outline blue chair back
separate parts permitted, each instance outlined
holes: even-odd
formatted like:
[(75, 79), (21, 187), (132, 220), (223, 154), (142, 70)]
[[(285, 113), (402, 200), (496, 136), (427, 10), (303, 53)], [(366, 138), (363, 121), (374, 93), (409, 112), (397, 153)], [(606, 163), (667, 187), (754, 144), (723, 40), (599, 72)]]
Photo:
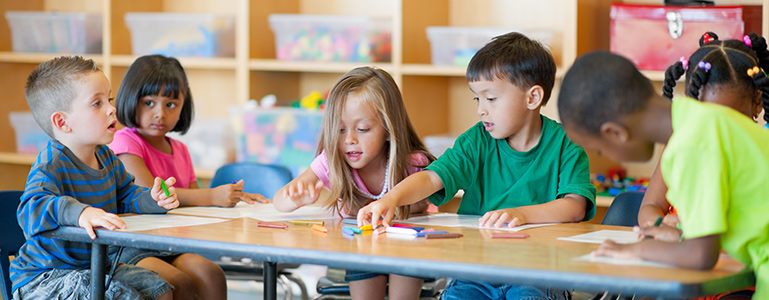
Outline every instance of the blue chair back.
[(22, 230), (17, 221), (16, 213), (18, 208), (23, 191), (12, 190), (0, 191), (0, 229), (2, 232), (2, 236), (0, 239), (0, 274), (2, 277), (0, 284), (2, 288), (2, 293), (3, 299), (12, 299), (11, 294), (11, 284), (9, 276), (9, 257), (17, 255), (19, 248), (25, 243), (25, 238)]
[(616, 196), (614, 199), (602, 221), (601, 224), (605, 225), (628, 226), (634, 226), (638, 225), (638, 213), (644, 194), (644, 192), (633, 191), (635, 192), (623, 192)]
[(226, 184), (231, 184), (233, 181), (244, 180), (244, 192), (253, 193), (258, 193), (267, 198), (272, 198), (278, 190), (290, 182), (293, 178), (290, 170), (282, 166), (243, 162), (241, 163), (234, 163), (222, 166), (215, 173), (210, 184), (211, 188)]

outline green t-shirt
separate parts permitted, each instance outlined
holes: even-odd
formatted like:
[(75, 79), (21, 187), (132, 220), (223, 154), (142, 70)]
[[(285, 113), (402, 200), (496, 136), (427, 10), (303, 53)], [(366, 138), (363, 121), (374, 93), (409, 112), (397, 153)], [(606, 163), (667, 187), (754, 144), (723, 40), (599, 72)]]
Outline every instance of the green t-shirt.
[(716, 234), (720, 235), (721, 247), (733, 257), (748, 266), (752, 266), (757, 275), (757, 287), (754, 299), (769, 299), (769, 226), (769, 200), (765, 191), (769, 186), (769, 132), (759, 127), (750, 119), (736, 111), (720, 105), (698, 102), (689, 98), (676, 98), (672, 105), (672, 121), (673, 133), (662, 156), (661, 168), (664, 179), (668, 187), (667, 198), (677, 210), (685, 237), (694, 238)]
[(459, 214), (481, 215), (489, 211), (501, 209), (540, 204), (554, 200), (570, 193), (581, 195), (589, 199), (586, 209), (584, 220), (590, 220), (595, 214), (595, 188), (589, 181), (589, 162), (586, 152), (567, 138), (560, 124), (542, 115), (543, 126), (540, 139), (537, 145), (527, 152), (518, 152), (511, 148), (505, 139), (493, 139), (480, 122), (458, 137), (453, 146), (426, 168), (437, 173), (442, 181), (444, 189), (430, 196), (430, 201), (439, 206), (447, 202), (461, 189), (465, 191), (458, 210)]

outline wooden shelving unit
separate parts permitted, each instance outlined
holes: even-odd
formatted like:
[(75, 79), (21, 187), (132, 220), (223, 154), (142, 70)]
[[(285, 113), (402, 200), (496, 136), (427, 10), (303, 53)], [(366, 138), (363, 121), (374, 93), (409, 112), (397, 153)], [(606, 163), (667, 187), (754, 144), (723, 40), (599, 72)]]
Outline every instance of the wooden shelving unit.
[[(17, 172), (12, 176), (0, 177), (0, 188), (23, 188), (24, 181), (18, 173), (26, 173), (32, 158), (15, 153), (14, 135), (7, 112), (28, 110), (23, 94), (25, 78), (36, 65), (60, 54), (50, 53), (16, 53), (11, 51), (11, 38), (4, 12), (11, 10), (63, 10), (101, 12), (103, 16), (103, 47), (101, 53), (84, 55), (96, 60), (110, 80), (115, 95), (126, 69), (137, 58), (130, 52), (130, 34), (123, 19), (126, 12), (204, 12), (233, 14), (236, 19), (235, 56), (228, 58), (179, 58), (187, 71), (194, 92), (198, 116), (227, 116), (227, 105), (240, 105), (250, 99), (259, 99), (267, 94), (275, 94), (283, 105), (314, 90), (327, 91), (340, 75), (355, 67), (369, 64), (348, 62), (297, 62), (276, 60), (275, 39), (266, 17), (274, 13), (363, 15), (389, 17), (392, 21), (392, 62), (372, 64), (390, 72), (400, 86), (413, 123), (421, 136), (462, 132), (478, 121), (472, 97), (464, 78), (464, 67), (432, 66), (430, 59), (430, 47), (425, 30), (427, 26), (503, 26), (521, 30), (552, 30), (554, 38), (550, 46), (558, 65), (559, 79), (579, 54), (596, 49), (608, 49), (609, 0), (556, 0), (522, 1), (468, 0), (395, 0), (373, 1), (339, 0), (225, 0), (221, 1), (205, 0), (30, 0), (26, 1), (3, 1), (0, 5), (0, 89), (4, 92), (5, 102), (0, 111), (0, 140), (7, 141), (0, 144), (0, 173)], [(769, 0), (749, 0), (745, 1), (720, 1), (719, 5), (744, 3), (764, 5), (764, 33), (769, 32)], [(542, 113), (557, 120), (556, 102), (558, 90), (557, 86), (548, 105), (543, 108)], [(611, 163), (591, 155), (591, 168), (602, 168)], [(661, 80), (661, 72), (647, 72), (650, 79)], [(658, 0), (635, 0), (626, 2), (658, 4)], [(210, 177), (212, 171), (200, 171), (199, 178)]]

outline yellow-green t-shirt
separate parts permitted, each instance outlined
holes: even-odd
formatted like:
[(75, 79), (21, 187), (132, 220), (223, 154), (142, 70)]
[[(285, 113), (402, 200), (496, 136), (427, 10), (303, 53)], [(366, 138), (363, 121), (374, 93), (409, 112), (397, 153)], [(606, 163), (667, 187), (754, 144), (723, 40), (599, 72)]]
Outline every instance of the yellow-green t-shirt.
[(698, 102), (690, 98), (676, 98), (672, 105), (672, 121), (673, 133), (662, 156), (661, 168), (664, 179), (668, 187), (667, 199), (677, 209), (685, 238), (695, 238), (715, 234), (720, 235), (721, 247), (737, 260), (754, 269), (757, 279), (755, 299), (769, 299), (769, 193), (769, 132), (756, 125), (754, 121), (734, 110), (720, 105)]

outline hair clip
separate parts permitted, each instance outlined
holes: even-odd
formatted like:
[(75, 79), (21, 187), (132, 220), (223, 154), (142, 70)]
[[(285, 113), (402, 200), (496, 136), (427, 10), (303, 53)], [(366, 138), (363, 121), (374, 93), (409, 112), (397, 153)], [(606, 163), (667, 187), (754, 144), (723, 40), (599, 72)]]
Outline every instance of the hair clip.
[(689, 61), (683, 56), (682, 55), (679, 59), (685, 71), (688, 70)]
[(749, 68), (747, 71), (747, 75), (750, 77), (752, 77), (757, 74), (761, 70), (756, 66), (752, 67), (754, 68)]
[(753, 48), (752, 47), (752, 42), (749, 36), (748, 35), (744, 35), (743, 38), (744, 43), (749, 47)]
[(711, 67), (711, 64), (708, 62), (700, 61), (698, 64), (698, 68), (704, 69), (706, 72), (710, 71)]
[(714, 39), (714, 37), (712, 37), (707, 33), (706, 32), (703, 36), (703, 44), (706, 43), (712, 42)]

